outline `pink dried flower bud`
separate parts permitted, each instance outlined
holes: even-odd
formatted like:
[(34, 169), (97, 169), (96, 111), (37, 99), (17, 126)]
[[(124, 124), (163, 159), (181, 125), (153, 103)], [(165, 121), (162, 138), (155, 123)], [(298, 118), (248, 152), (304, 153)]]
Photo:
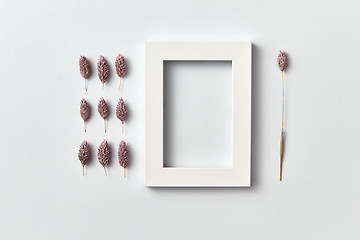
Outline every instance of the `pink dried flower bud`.
[(105, 167), (109, 162), (110, 160), (110, 149), (109, 145), (105, 139), (104, 139), (102, 143), (100, 145), (98, 149), (98, 160), (100, 164), (104, 167), (105, 174), (107, 175)]
[(78, 157), (82, 165), (83, 169), (83, 177), (84, 175), (84, 167), (89, 160), (90, 158), (90, 147), (87, 141), (83, 141), (79, 148)]
[(125, 141), (122, 140), (120, 144), (119, 143), (118, 154), (118, 158), (120, 166), (123, 166), (121, 167), (126, 168), (128, 166), (129, 158), (129, 151)]
[(103, 119), (106, 119), (107, 118), (109, 113), (107, 104), (105, 100), (103, 99), (105, 98), (101, 98), (99, 101), (98, 106), (98, 111), (100, 115)]
[(109, 76), (109, 66), (105, 58), (101, 55), (99, 58), (97, 65), (98, 72), (98, 76), (101, 82), (104, 84), (107, 80)]
[(122, 134), (124, 131), (124, 123), (127, 117), (127, 108), (122, 98), (120, 98), (119, 102), (118, 102), (116, 110), (116, 114), (118, 119), (121, 120), (122, 124)]
[(119, 102), (118, 102), (116, 110), (116, 114), (117, 118), (123, 122), (126, 120), (127, 116), (127, 108), (122, 98), (120, 98)]
[(126, 64), (124, 56), (121, 54), (119, 54), (116, 59), (115, 64), (116, 72), (119, 77), (124, 77), (126, 73)]
[(119, 143), (118, 154), (118, 158), (120, 166), (124, 168), (124, 178), (125, 176), (125, 168), (127, 168), (129, 161), (130, 157), (129, 150), (127, 146), (125, 141), (122, 140), (120, 144)]
[(287, 63), (287, 59), (286, 55), (284, 51), (280, 51), (277, 58), (277, 64), (280, 70), (283, 71), (284, 71), (284, 70), (286, 67)]
[(82, 118), (84, 121), (88, 120), (88, 119), (90, 116), (90, 107), (88, 103), (85, 99), (82, 99), (80, 105), (80, 114)]
[(89, 61), (87, 60), (85, 56), (80, 56), (79, 61), (79, 66), (80, 72), (82, 77), (86, 79), (90, 76), (90, 69), (91, 71)]

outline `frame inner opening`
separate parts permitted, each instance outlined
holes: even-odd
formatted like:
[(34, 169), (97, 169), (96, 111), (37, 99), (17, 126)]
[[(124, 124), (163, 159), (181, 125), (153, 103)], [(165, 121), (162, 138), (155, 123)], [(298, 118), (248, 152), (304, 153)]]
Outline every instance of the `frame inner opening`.
[(232, 78), (232, 61), (164, 61), (163, 70), (163, 101), (164, 105), (163, 154), (163, 167), (189, 168), (232, 168), (232, 103), (233, 99)]

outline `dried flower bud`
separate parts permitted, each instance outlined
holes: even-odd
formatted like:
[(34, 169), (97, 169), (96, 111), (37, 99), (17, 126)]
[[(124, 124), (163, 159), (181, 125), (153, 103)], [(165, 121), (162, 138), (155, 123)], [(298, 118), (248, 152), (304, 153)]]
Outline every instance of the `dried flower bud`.
[(90, 76), (90, 65), (88, 61), (85, 56), (80, 56), (79, 61), (79, 66), (80, 72), (82, 77), (86, 79)]
[(78, 157), (82, 165), (83, 169), (83, 177), (84, 175), (84, 167), (89, 160), (90, 158), (90, 147), (87, 141), (83, 141), (79, 148)]
[(104, 98), (102, 98), (99, 100), (98, 107), (98, 111), (102, 118), (105, 119), (107, 118), (109, 113), (108, 111), (108, 107), (106, 101), (105, 102)]
[(124, 56), (121, 54), (119, 54), (116, 59), (115, 64), (116, 72), (119, 77), (124, 77), (126, 73), (126, 64)]
[(80, 114), (83, 120), (86, 121), (90, 116), (90, 108), (88, 102), (84, 99), (82, 99), (80, 105)]
[(280, 70), (283, 71), (284, 71), (284, 70), (286, 67), (287, 63), (287, 59), (286, 55), (284, 51), (280, 51), (277, 58), (277, 64)]
[(120, 144), (119, 143), (118, 154), (118, 158), (120, 166), (122, 166), (124, 169), (124, 178), (125, 176), (125, 168), (127, 168), (129, 161), (130, 157), (129, 155), (129, 151), (125, 141), (122, 140)]
[(109, 76), (109, 66), (105, 58), (101, 55), (99, 58), (97, 65), (98, 72), (98, 76), (101, 82), (104, 84), (107, 80)]
[(127, 108), (122, 98), (120, 98), (119, 102), (118, 102), (116, 110), (116, 114), (117, 118), (123, 122), (126, 120), (127, 116)]
[(100, 145), (98, 149), (98, 160), (100, 164), (104, 167), (105, 174), (107, 175), (105, 167), (109, 162), (110, 158), (110, 149), (109, 145), (106, 140), (103, 140), (103, 141)]
[(125, 141), (122, 140), (120, 144), (119, 143), (118, 154), (118, 158), (120, 166), (123, 166), (121, 167), (126, 168), (128, 166), (129, 158), (129, 151)]

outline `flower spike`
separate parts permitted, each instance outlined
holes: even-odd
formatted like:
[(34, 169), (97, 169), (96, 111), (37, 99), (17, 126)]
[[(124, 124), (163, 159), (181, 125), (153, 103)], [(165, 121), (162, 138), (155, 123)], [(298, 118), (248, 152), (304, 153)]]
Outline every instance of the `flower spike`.
[(78, 157), (82, 165), (83, 171), (83, 177), (84, 175), (84, 167), (89, 160), (90, 158), (90, 147), (87, 141), (83, 141), (79, 148)]
[(100, 145), (98, 149), (98, 159), (99, 163), (103, 166), (105, 173), (106, 176), (107, 174), (105, 167), (109, 162), (110, 158), (110, 148), (108, 142), (104, 139), (102, 143)]
[(125, 59), (123, 55), (121, 54), (119, 54), (116, 59), (115, 64), (116, 72), (117, 74), (120, 78), (120, 82), (119, 86), (118, 91), (120, 91), (122, 80), (123, 77), (125, 76), (127, 67)]
[(98, 76), (102, 84), (102, 90), (104, 89), (104, 85), (107, 80), (109, 76), (109, 66), (105, 58), (101, 55), (99, 58), (97, 65), (98, 75)]
[(119, 143), (118, 154), (118, 158), (120, 166), (124, 168), (124, 179), (125, 177), (125, 169), (127, 168), (129, 161), (130, 157), (129, 154), (129, 150), (127, 146), (125, 141), (122, 140), (120, 144)]
[(90, 115), (90, 107), (87, 101), (83, 98), (80, 103), (80, 114), (84, 122), (84, 129), (86, 133), (86, 127), (85, 122), (89, 119)]
[(104, 120), (104, 128), (106, 134), (106, 118), (107, 118), (109, 113), (107, 104), (105, 100), (103, 99), (105, 98), (101, 98), (99, 101), (98, 106), (98, 111), (100, 115)]
[(127, 118), (127, 108), (122, 98), (121, 97), (117, 105), (116, 111), (116, 115), (118, 119), (122, 122), (122, 134), (124, 130), (124, 123)]
[(86, 81), (90, 75), (91, 70), (90, 67), (89, 61), (87, 60), (85, 56), (80, 56), (79, 61), (79, 67), (81, 75), (85, 80), (85, 90), (87, 91)]

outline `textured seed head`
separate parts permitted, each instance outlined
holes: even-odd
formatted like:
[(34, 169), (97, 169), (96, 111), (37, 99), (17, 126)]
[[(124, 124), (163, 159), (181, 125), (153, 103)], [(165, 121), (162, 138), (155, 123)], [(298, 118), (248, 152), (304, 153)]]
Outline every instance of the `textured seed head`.
[(100, 145), (98, 149), (98, 160), (100, 164), (104, 167), (109, 163), (110, 157), (110, 148), (106, 140), (103, 140), (103, 141)]
[(85, 56), (80, 56), (79, 61), (79, 66), (80, 72), (82, 77), (86, 79), (90, 76), (90, 65), (88, 61)]
[(105, 119), (107, 118), (109, 113), (107, 104), (105, 100), (103, 99), (105, 98), (101, 98), (99, 101), (98, 106), (98, 111), (102, 118)]
[(283, 71), (284, 71), (284, 70), (286, 67), (287, 63), (287, 59), (286, 55), (284, 51), (280, 51), (277, 58), (277, 64), (280, 70)]
[(123, 166), (121, 167), (126, 168), (128, 165), (130, 157), (128, 148), (125, 141), (121, 141), (120, 145), (119, 143), (118, 154), (118, 158), (120, 166)]
[(122, 98), (120, 98), (119, 102), (118, 102), (116, 110), (116, 114), (117, 118), (123, 122), (126, 120), (127, 116), (127, 109), (125, 104)]
[(119, 77), (124, 77), (126, 73), (126, 64), (125, 59), (123, 55), (119, 54), (116, 59), (115, 64), (116, 72)]
[(78, 157), (83, 167), (89, 160), (90, 158), (90, 147), (87, 141), (83, 141), (81, 145), (80, 146), (78, 154)]
[(84, 99), (82, 99), (80, 105), (80, 114), (83, 120), (86, 121), (90, 116), (90, 108), (88, 102)]
[(98, 62), (97, 66), (98, 72), (98, 76), (101, 82), (104, 83), (106, 82), (109, 76), (109, 66), (106, 60), (103, 56), (100, 56)]

